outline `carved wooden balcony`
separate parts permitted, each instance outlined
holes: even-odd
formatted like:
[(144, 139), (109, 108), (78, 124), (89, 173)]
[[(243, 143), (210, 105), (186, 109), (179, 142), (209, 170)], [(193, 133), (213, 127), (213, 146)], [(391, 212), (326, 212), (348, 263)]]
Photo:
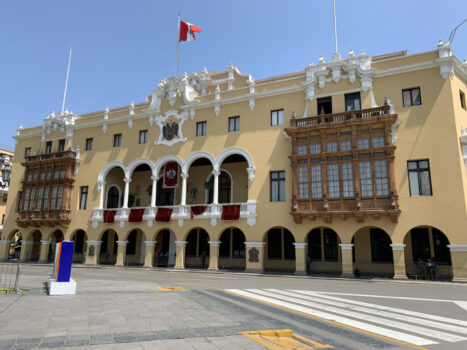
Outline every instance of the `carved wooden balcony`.
[(58, 226), (68, 226), (71, 220), (70, 210), (64, 209), (59, 209), (55, 210), (39, 210), (23, 211), (19, 213), (17, 219), (18, 226), (23, 227), (33, 226), (34, 227), (47, 226), (51, 227)]

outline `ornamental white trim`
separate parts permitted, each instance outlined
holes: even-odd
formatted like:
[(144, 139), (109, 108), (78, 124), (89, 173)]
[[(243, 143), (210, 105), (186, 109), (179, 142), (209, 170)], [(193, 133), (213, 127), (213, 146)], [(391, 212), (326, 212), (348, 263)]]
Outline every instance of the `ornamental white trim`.
[(245, 241), (244, 243), (246, 247), (263, 247), (267, 244), (264, 242), (249, 242)]
[(406, 246), (406, 244), (390, 244), (390, 247), (391, 245), (393, 251), (404, 251), (404, 250)]
[(348, 250), (353, 249), (351, 248), (355, 245), (353, 244), (346, 244), (342, 243), (338, 245), (341, 247), (341, 250)]
[[(162, 144), (170, 147), (175, 144), (180, 142), (184, 142), (188, 139), (183, 136), (183, 124), (188, 118), (188, 112), (186, 111), (179, 112), (176, 110), (169, 110), (163, 115), (158, 115), (154, 116), (154, 122), (159, 126), (160, 130), (159, 138), (153, 143), (156, 145), (160, 145)], [(163, 132), (163, 127), (164, 127), (163, 123), (167, 121), (171, 116), (178, 120), (178, 136), (175, 136), (172, 140), (168, 140), (164, 139)]]
[(451, 252), (455, 251), (462, 252), (467, 252), (467, 245), (447, 245)]

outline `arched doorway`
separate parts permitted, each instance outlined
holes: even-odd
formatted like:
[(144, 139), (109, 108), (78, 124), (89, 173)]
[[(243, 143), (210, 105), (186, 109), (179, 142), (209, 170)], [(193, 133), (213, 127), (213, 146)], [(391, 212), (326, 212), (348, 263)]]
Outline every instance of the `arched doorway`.
[(152, 182), (151, 175), (152, 177), (152, 169), (150, 165), (145, 160), (145, 163), (140, 164), (136, 166), (130, 175), (131, 179), (129, 191), (128, 207), (146, 207), (150, 206), (151, 202)]
[(53, 262), (55, 258), (56, 244), (61, 242), (64, 240), (64, 236), (62, 231), (61, 230), (57, 230), (53, 232), (51, 236), (51, 243), (49, 246), (48, 260), (49, 262)]
[[(222, 169), (218, 180), (219, 182), (218, 201), (220, 204), (225, 203), (232, 203), (233, 193), (233, 186), (232, 181), (233, 183), (232, 175), (227, 171)], [(211, 173), (205, 184), (205, 195), (206, 203), (209, 204), (213, 203), (214, 193), (214, 177)]]
[(153, 266), (166, 267), (173, 267), (175, 264), (175, 255), (176, 251), (175, 240), (175, 235), (170, 229), (164, 229), (159, 231), (156, 237), (157, 242), (154, 248), (154, 257)]
[(42, 236), (41, 231), (37, 230), (32, 233), (32, 243), (30, 259), (32, 261), (39, 261), (40, 256), (41, 240)]
[(143, 231), (139, 229), (134, 229), (128, 234), (127, 239), (128, 242), (126, 246), (125, 259), (127, 265), (139, 266), (144, 264), (145, 250), (143, 244), (145, 239), (145, 235)]
[(73, 263), (84, 263), (84, 254), (87, 250), (87, 236), (84, 230), (77, 230), (72, 236), (71, 238), (74, 243)]
[(121, 190), (115, 185), (111, 185), (113, 186), (110, 186), (107, 193), (107, 197), (106, 208), (118, 208), (120, 207), (121, 199)]
[(200, 228), (195, 228), (190, 231), (188, 235), (186, 240), (187, 242), (185, 254), (186, 267), (203, 268), (203, 259), (204, 261), (204, 268), (207, 268), (209, 263), (210, 246), (209, 245), (209, 235), (204, 229)]
[(449, 241), (446, 235), (440, 230), (434, 227), (428, 226), (420, 226), (412, 229), (407, 233), (404, 239), (405, 249), (405, 254), (406, 270), (408, 277), (419, 279), (451, 280), (453, 276), (451, 261), (451, 253), (448, 247)]
[(274, 271), (284, 271), (291, 272), (295, 271), (295, 247), (293, 244), (295, 240), (291, 232), (287, 229), (283, 227), (277, 227), (269, 230), (266, 235), (267, 254), (265, 258), (264, 267), (265, 270)]
[(22, 232), (17, 230), (16, 230), (12, 232), (11, 232), (8, 238), (10, 241), (9, 255), (8, 259), (12, 261), (16, 261), (20, 259), (21, 248), (22, 238)]
[(113, 230), (106, 230), (102, 235), (100, 241), (102, 242), (100, 246), (99, 259), (98, 263), (106, 265), (114, 265), (117, 259), (117, 255), (118, 245), (117, 246), (118, 237), (117, 233)]
[(310, 258), (310, 265), (309, 269), (311, 273), (326, 274), (341, 274), (342, 272), (341, 253), (339, 248), (340, 238), (334, 230), (326, 227), (320, 227), (312, 230), (308, 233), (308, 254)]
[[(250, 174), (248, 169), (253, 169), (251, 158), (246, 152), (240, 149), (229, 149), (220, 154), (217, 160), (220, 169), (226, 172), (230, 178), (231, 186), (230, 203), (244, 203), (248, 201), (249, 176)], [(226, 203), (221, 201), (222, 196), (224, 199), (227, 195), (228, 189), (228, 178), (224, 178), (225, 184), (221, 185), (221, 178), (219, 178), (219, 203)]]
[(219, 269), (234, 269), (241, 270), (245, 269), (246, 265), (245, 256), (245, 236), (243, 232), (237, 228), (229, 228), (222, 232), (220, 239), (219, 256)]
[(390, 236), (382, 229), (375, 227), (366, 227), (357, 231), (352, 238), (352, 244), (354, 244), (352, 252), (353, 264), (353, 269), (356, 276), (365, 275), (373, 276), (390, 277), (394, 277), (394, 265), (392, 248), (391, 246), (392, 242)]
[[(185, 166), (189, 176), (187, 186), (186, 200), (187, 204), (207, 204), (206, 191), (210, 189), (211, 184), (208, 183), (206, 179), (208, 179), (214, 169), (214, 164), (213, 166), (214, 159), (208, 155), (203, 153), (194, 154), (188, 159)], [(213, 189), (213, 182), (212, 187)]]

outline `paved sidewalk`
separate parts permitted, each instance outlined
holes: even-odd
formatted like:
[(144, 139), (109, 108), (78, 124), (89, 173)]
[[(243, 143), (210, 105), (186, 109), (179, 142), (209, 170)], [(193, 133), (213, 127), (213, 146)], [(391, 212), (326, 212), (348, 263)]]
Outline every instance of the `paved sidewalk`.
[(247, 337), (239, 335), (240, 331), (255, 329), (255, 320), (250, 317), (243, 317), (240, 313), (234, 316), (227, 310), (223, 311), (221, 303), (211, 302), (198, 291), (162, 292), (156, 289), (158, 284), (153, 282), (134, 282), (82, 279), (78, 280), (77, 294), (73, 296), (47, 296), (42, 286), (46, 276), (22, 276), (22, 287), (29, 287), (30, 291), (25, 295), (4, 295), (0, 297), (0, 349), (45, 349), (49, 348), (80, 349), (263, 349)]

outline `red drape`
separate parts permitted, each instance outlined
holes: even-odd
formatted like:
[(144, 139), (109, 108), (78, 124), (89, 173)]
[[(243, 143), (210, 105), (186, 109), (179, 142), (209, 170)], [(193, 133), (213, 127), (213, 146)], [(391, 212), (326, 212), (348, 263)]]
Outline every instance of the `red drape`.
[(239, 219), (240, 215), (240, 205), (223, 205), (222, 208), (222, 212), (221, 219), (224, 220), (235, 220)]
[(116, 212), (115, 210), (104, 210), (104, 223), (113, 223)]
[(176, 187), (178, 180), (178, 163), (176, 162), (169, 162), (165, 164), (164, 173), (164, 183), (163, 183), (165, 188), (171, 188)]
[(143, 220), (144, 210), (139, 208), (137, 209), (131, 209), (130, 212), (128, 220), (130, 222), (140, 222)]
[(207, 208), (207, 206), (191, 206), (190, 209), (191, 218), (192, 220), (194, 216), (203, 214)]
[(156, 216), (155, 220), (161, 222), (169, 222), (171, 218), (172, 210), (171, 208), (157, 208)]

